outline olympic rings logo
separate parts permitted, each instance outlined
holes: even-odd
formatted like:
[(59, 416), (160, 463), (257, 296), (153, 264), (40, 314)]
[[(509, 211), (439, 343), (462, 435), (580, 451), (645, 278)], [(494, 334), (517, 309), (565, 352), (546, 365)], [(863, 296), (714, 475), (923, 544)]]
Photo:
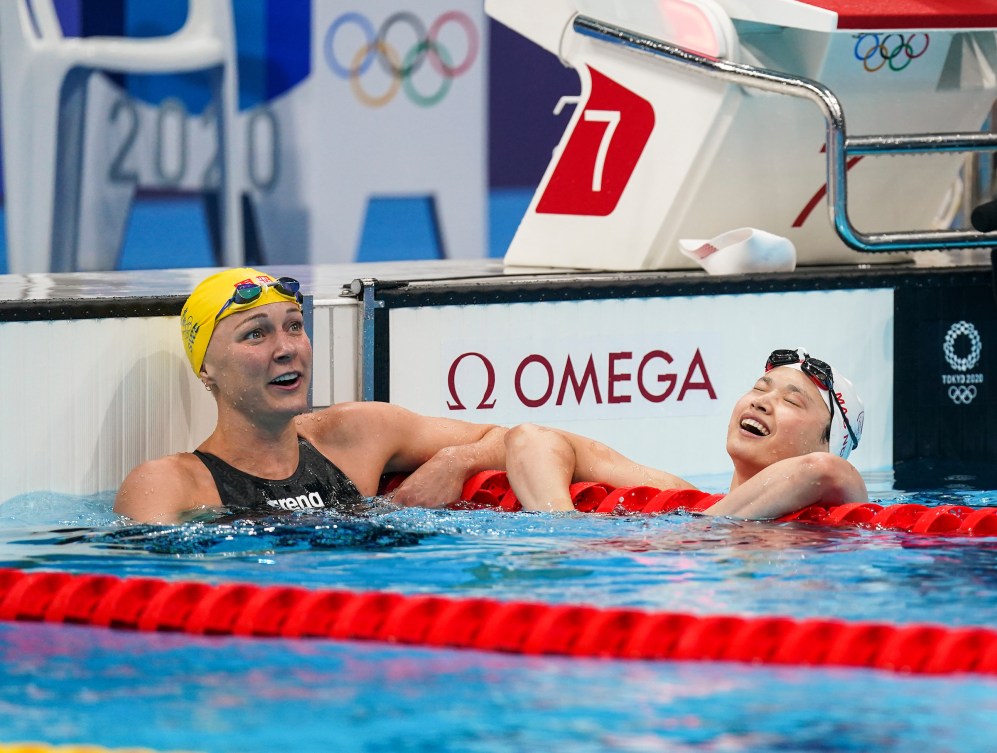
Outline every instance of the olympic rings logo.
[(951, 385), (948, 390), (948, 394), (953, 403), (967, 405), (973, 401), (977, 394), (977, 389), (975, 385)]
[[(982, 346), (981, 338), (977, 329), (973, 324), (965, 321), (960, 321), (953, 324), (949, 329), (944, 340), (943, 349), (946, 360), (952, 369), (964, 372), (973, 368), (978, 362), (981, 356)], [(964, 357), (957, 356), (954, 347), (956, 338), (963, 335), (969, 338), (970, 344), (970, 353)]]
[[(464, 12), (453, 10), (441, 14), (428, 28), (419, 17), (409, 11), (400, 11), (388, 16), (376, 31), (370, 19), (357, 12), (346, 12), (336, 18), (325, 34), (323, 45), (324, 56), (329, 69), (339, 77), (349, 81), (351, 89), (358, 100), (369, 107), (381, 107), (392, 101), (401, 88), (414, 104), (424, 107), (430, 107), (440, 102), (449, 92), (453, 79), (467, 72), (477, 59), (480, 45), (478, 32), (471, 18)], [(466, 42), (466, 51), (462, 60), (456, 61), (439, 39), (441, 31), (449, 24), (456, 24), (463, 32)], [(354, 26), (362, 33), (364, 41), (352, 54), (341, 57), (337, 47), (337, 37), (346, 26)], [(363, 87), (361, 80), (376, 62), (389, 75), (390, 83), (382, 93), (373, 93)], [(417, 89), (413, 82), (413, 76), (427, 61), (440, 77), (440, 83), (436, 89), (427, 93)], [(402, 55), (388, 40), (389, 33), (398, 25), (409, 26), (417, 41)]]
[(908, 35), (897, 33), (889, 33), (882, 37), (876, 33), (865, 33), (858, 35), (854, 50), (854, 57), (862, 62), (866, 71), (875, 72), (888, 65), (891, 70), (900, 71), (908, 67), (913, 60), (919, 58), (927, 51), (930, 41), (929, 35), (924, 33), (912, 33)]

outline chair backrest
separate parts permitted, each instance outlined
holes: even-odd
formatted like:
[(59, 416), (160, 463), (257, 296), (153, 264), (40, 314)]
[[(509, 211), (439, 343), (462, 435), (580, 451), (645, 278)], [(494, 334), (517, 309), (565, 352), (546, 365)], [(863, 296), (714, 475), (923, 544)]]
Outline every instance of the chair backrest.
[(212, 36), (230, 40), (234, 35), (232, 16), (233, 11), (230, 0), (188, 0), (188, 10), (186, 19), (183, 25), (174, 36)]
[(189, 0), (187, 18), (182, 29), (198, 29), (215, 26), (217, 18), (217, 11), (221, 3), (217, 0)]
[(15, 0), (21, 10), (19, 14), (22, 20), (22, 26), (26, 22), (30, 23), (31, 36), (38, 40), (55, 42), (63, 37), (62, 27), (52, 0)]
[[(0, 0), (0, 17), (9, 23), (14, 23), (18, 28), (21, 38), (36, 43), (57, 43), (63, 39), (64, 33), (53, 0)], [(172, 36), (205, 35), (219, 32), (228, 37), (232, 31), (226, 27), (231, 25), (229, 10), (226, 6), (227, 0), (189, 0), (186, 18), (183, 25)]]
[(22, 55), (22, 51), (29, 47), (35, 48), (58, 44), (63, 38), (61, 25), (51, 0), (8, 0), (0, 3), (0, 54), (6, 60), (19, 59)]

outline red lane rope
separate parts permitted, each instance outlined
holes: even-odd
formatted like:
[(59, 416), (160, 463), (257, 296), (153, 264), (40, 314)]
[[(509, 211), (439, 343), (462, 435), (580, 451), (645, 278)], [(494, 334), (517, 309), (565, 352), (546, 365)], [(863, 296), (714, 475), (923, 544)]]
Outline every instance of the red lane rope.
[[(901, 531), (922, 534), (942, 534), (950, 536), (997, 536), (997, 507), (976, 508), (960, 505), (929, 506), (906, 503), (883, 505), (869, 502), (834, 505), (815, 504), (779, 518), (775, 522), (793, 521), (830, 526), (848, 526)], [(575, 483), (570, 488), (571, 497), (578, 511), (618, 514), (671, 512), (681, 510), (702, 511), (703, 493), (690, 490), (663, 490), (644, 486), (613, 489), (610, 485), (595, 483)], [(462, 501), (450, 507), (464, 509), (493, 508), (516, 512), (522, 508), (510, 486), (505, 471), (484, 471), (470, 478), (463, 487)], [(405, 478), (405, 474), (394, 474), (383, 482), (381, 493), (386, 493), (397, 487)]]
[(654, 660), (725, 661), (772, 664), (850, 666), (916, 673), (946, 674), (959, 672), (997, 674), (997, 630), (978, 627), (955, 628), (918, 624), (903, 626), (875, 623), (781, 617), (702, 616), (668, 612), (653, 613), (633, 609), (518, 602), (376, 592), (356, 592), (242, 584), (213, 585), (152, 579), (0, 569), (0, 619), (7, 621), (45, 621), (145, 631), (184, 632), (197, 635), (362, 640), (531, 654)]

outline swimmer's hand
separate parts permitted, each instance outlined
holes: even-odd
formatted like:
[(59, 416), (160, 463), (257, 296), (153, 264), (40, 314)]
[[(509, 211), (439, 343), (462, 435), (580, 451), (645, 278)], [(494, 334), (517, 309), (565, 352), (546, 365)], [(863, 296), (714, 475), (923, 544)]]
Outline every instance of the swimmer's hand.
[(465, 482), (477, 472), (495, 466), (495, 455), (493, 451), (482, 452), (482, 445), (491, 451), (491, 445), (501, 446), (501, 434), (496, 434), (497, 439), (489, 436), (481, 443), (445, 447), (413, 471), (394, 492), (391, 501), (404, 507), (444, 507), (460, 501)]
[[(400, 457), (396, 455), (387, 469), (391, 471), (401, 471), (411, 473), (394, 492), (393, 501), (397, 505), (439, 508), (460, 501), (465, 481), (479, 471), (492, 469), (505, 470), (504, 437), (506, 431), (503, 427), (469, 424), (448, 420), (420, 419), (429, 425), (423, 430), (416, 427), (407, 435), (406, 452)], [(442, 422), (445, 432), (433, 429)], [(443, 438), (447, 444), (435, 442)]]
[(455, 447), (441, 450), (411, 473), (399, 487), (395, 489), (391, 497), (392, 502), (400, 506), (413, 507), (440, 508), (459, 501), (468, 472), (467, 464), (461, 460), (461, 448)]

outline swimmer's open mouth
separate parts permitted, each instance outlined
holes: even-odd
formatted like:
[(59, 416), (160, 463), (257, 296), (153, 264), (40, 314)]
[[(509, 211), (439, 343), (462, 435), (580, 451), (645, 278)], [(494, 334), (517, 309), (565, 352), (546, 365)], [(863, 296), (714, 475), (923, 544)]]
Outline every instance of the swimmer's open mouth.
[(741, 421), (740, 426), (742, 429), (754, 435), (762, 437), (770, 435), (770, 430), (757, 420), (750, 418), (746, 418)]
[(297, 372), (286, 373), (271, 380), (270, 383), (279, 386), (294, 386), (300, 381), (301, 375)]

